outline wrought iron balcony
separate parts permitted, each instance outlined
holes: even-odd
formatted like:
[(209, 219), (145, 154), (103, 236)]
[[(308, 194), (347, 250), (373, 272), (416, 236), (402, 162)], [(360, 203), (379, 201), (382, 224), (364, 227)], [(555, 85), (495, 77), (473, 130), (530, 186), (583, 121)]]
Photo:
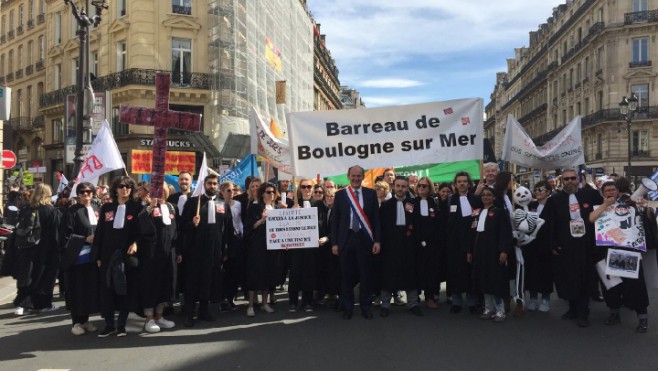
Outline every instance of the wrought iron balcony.
[(37, 24), (41, 24), (45, 22), (45, 14), (41, 14), (37, 15)]
[(172, 11), (174, 14), (191, 15), (192, 8), (190, 6), (174, 5), (172, 7)]
[(45, 117), (44, 115), (40, 115), (35, 117), (34, 117), (32, 121), (32, 124), (35, 129), (44, 129), (45, 127)]
[(7, 35), (4, 34), (0, 36), (0, 44), (5, 43), (7, 40)]
[(14, 74), (13, 72), (6, 74), (6, 81), (9, 82), (13, 81), (14, 79)]
[(9, 120), (8, 121), (13, 131), (29, 131), (33, 130), (33, 124), (31, 118), (26, 116), (23, 116), (19, 117), (13, 118)]
[(658, 22), (658, 10), (653, 10), (649, 11), (643, 11), (627, 13), (624, 14), (624, 24), (627, 25), (641, 23), (653, 23)]
[(33, 73), (34, 69), (34, 65), (30, 65), (25, 68), (25, 74), (27, 75), (31, 75)]
[[(618, 108), (613, 108), (611, 109), (604, 109), (586, 116), (582, 118), (582, 129), (585, 129), (596, 124), (604, 122), (620, 122), (625, 121)], [(658, 106), (646, 106), (642, 107), (639, 107), (635, 114), (635, 120), (648, 119), (658, 119)]]
[(22, 35), (24, 32), (24, 27), (23, 25), (19, 25), (17, 28), (17, 35)]
[(45, 68), (45, 64), (44, 60), (40, 60), (36, 62), (35, 69), (38, 71), (43, 70)]
[(23, 71), (24, 73), (23, 69), (20, 69), (16, 71), (16, 79), (19, 79), (23, 77)]
[[(132, 85), (137, 85), (154, 86), (157, 72), (172, 72), (149, 69), (142, 69), (135, 68), (100, 77), (92, 82), (93, 91), (106, 91)], [(184, 88), (210, 90), (210, 73), (194, 73), (174, 74), (171, 86), (177, 88)], [(62, 89), (40, 95), (40, 107), (46, 107), (61, 104), (65, 101), (66, 95), (76, 93), (77, 89), (77, 85), (72, 85)]]
[(645, 67), (649, 67), (653, 65), (652, 64), (651, 60), (648, 60), (644, 61), (638, 61), (630, 62), (629, 64), (629, 68)]
[(632, 157), (650, 157), (650, 151), (648, 150), (638, 150), (636, 149), (631, 151), (632, 155)]
[(11, 40), (13, 39), (15, 35), (15, 31), (14, 30), (10, 30), (8, 33), (8, 39)]
[(3, 76), (1, 77), (0, 78), (0, 84), (4, 84), (5, 82), (5, 77)]
[(35, 25), (35, 23), (33, 19), (31, 19), (27, 21), (27, 26), (28, 30), (33, 28)]

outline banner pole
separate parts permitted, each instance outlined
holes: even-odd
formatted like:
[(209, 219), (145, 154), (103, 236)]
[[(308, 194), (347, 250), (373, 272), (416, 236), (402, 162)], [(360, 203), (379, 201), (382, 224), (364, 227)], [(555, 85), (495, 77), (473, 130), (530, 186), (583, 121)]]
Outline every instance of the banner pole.
[(294, 206), (299, 206), (298, 199), (297, 185), (296, 180), (296, 176), (294, 176), (292, 177), (293, 185), (293, 196)]

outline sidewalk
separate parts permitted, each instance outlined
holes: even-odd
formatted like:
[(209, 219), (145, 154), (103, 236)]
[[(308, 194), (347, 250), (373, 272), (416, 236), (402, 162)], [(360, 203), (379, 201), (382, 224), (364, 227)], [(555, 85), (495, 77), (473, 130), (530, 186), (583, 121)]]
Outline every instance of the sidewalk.
[(15, 280), (11, 277), (0, 277), (0, 306), (12, 302), (16, 294), (16, 284)]

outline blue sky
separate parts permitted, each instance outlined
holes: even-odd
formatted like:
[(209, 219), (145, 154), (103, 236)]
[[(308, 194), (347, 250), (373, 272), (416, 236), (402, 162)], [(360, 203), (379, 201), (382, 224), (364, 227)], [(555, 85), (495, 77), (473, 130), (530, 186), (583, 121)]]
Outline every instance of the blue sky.
[(337, 64), (341, 84), (357, 89), (368, 107), (387, 106), (473, 97), (483, 98), (486, 106), (495, 83), (496, 72), (506, 72), (506, 58), (514, 58), (514, 48), (528, 46), (529, 31), (534, 31), (552, 15), (552, 9), (565, 0), (327, 0), (308, 0), (308, 6), (317, 23), (321, 23), (321, 32), (327, 35), (326, 44)]

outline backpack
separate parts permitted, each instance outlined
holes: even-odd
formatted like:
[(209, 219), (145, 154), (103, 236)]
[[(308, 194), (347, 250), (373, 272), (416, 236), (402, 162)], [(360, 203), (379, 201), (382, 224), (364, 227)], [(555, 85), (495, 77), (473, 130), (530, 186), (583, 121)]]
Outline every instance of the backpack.
[(35, 208), (27, 207), (22, 210), (19, 216), (19, 220), (14, 231), (15, 237), (15, 246), (20, 249), (33, 247), (39, 243), (41, 236), (41, 227), (38, 210)]

